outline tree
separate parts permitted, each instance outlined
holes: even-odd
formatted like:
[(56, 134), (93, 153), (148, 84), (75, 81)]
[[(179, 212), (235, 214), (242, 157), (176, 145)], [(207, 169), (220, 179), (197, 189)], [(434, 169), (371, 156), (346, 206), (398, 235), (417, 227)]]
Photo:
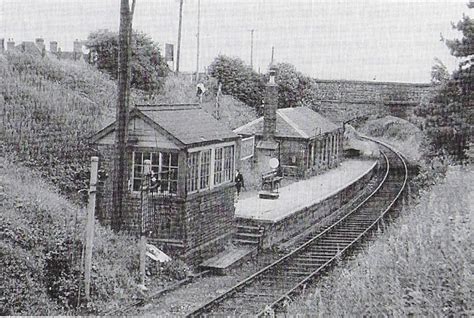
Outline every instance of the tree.
[(294, 107), (313, 104), (314, 100), (314, 95), (312, 87), (312, 79), (297, 71), (293, 65), (288, 63), (280, 63), (276, 65), (277, 69), (276, 83), (278, 84), (278, 90), (279, 94), (278, 103), (278, 108)]
[(225, 94), (231, 95), (235, 98), (256, 109), (261, 105), (264, 95), (265, 84), (263, 76), (255, 72), (240, 59), (228, 57), (220, 54), (211, 64), (209, 67), (209, 71), (210, 75), (222, 83), (222, 92)]
[[(473, 114), (473, 85), (474, 39), (474, 20), (464, 15), (463, 19), (453, 26), (456, 30), (462, 31), (462, 39), (447, 40), (446, 43), (454, 56), (463, 59), (458, 68), (451, 76), (447, 76), (447, 72), (444, 66), (439, 61), (432, 67), (432, 82), (436, 88), (436, 92), (427, 104), (419, 106), (415, 111), (417, 115), (425, 118), (424, 124), (431, 146), (433, 155), (446, 155), (459, 160), (465, 158), (465, 152), (469, 144), (469, 139), (472, 134)], [(468, 7), (473, 9), (474, 5), (471, 2)]]
[[(214, 77), (223, 84), (222, 87), (223, 94), (229, 94), (250, 106), (254, 107), (258, 109), (264, 97), (265, 91), (266, 76), (261, 75), (255, 72), (240, 59), (219, 55), (209, 67), (210, 75)], [(314, 97), (312, 79), (297, 71), (295, 67), (288, 63), (280, 63), (276, 65), (277, 69), (276, 83), (278, 84), (278, 107), (280, 108), (301, 106), (314, 104)]]
[[(164, 82), (164, 78), (169, 72), (168, 66), (162, 57), (157, 43), (153, 42), (149, 36), (141, 32), (133, 31), (131, 39), (131, 86), (151, 93), (157, 92), (161, 89)], [(98, 69), (107, 73), (114, 79), (118, 79), (118, 64), (119, 38), (117, 33), (106, 30), (98, 30), (90, 34), (86, 45), (90, 50), (91, 57), (90, 62), (95, 65)]]

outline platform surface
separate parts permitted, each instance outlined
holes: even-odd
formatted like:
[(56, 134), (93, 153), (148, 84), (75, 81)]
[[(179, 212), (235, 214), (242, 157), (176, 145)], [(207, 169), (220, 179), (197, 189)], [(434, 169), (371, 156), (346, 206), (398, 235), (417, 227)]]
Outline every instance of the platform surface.
[(304, 180), (299, 181), (279, 189), (280, 198), (275, 200), (259, 199), (258, 192), (252, 193), (248, 193), (237, 201), (235, 216), (242, 218), (261, 220), (276, 222), (306, 207), (310, 206), (323, 200), (344, 188), (367, 173), (371, 169), (375, 166), (376, 160), (345, 160), (336, 168), (331, 169), (320, 175)]

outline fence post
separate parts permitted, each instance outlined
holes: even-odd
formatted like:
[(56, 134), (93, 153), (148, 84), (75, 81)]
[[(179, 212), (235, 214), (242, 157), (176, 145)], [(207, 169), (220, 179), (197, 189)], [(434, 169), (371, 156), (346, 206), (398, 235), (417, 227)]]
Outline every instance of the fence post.
[(146, 242), (147, 244), (146, 235), (146, 220), (148, 217), (148, 197), (150, 185), (151, 164), (151, 160), (145, 160), (144, 163), (143, 181), (141, 195), (142, 195), (141, 206), (141, 223), (140, 234), (141, 232), (140, 241), (140, 271), (141, 283), (145, 288), (146, 268)]
[(85, 284), (85, 292), (86, 300), (89, 301), (90, 299), (90, 291), (91, 269), (92, 255), (94, 232), (95, 213), (96, 199), (96, 189), (98, 169), (98, 157), (94, 156), (91, 159), (90, 187), (89, 193), (88, 212), (87, 216), (86, 235), (85, 260), (85, 272), (84, 276)]

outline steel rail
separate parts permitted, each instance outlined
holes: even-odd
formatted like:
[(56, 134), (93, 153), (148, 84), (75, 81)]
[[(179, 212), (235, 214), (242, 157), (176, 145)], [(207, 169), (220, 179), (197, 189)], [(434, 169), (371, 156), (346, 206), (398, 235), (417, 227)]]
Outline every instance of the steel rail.
[[(399, 198), (404, 191), (408, 178), (408, 169), (404, 158), (400, 154), (387, 144), (369, 137), (361, 136), (361, 137), (380, 144), (386, 147), (396, 154), (403, 164), (404, 170), (404, 179), (399, 191), (395, 197), (385, 209), (369, 227), (367, 228), (350, 243), (333, 257), (317, 269), (317, 270), (307, 277), (299, 282), (296, 286), (272, 303), (267, 306), (272, 309), (288, 298), (289, 299), (292, 294), (303, 285), (309, 282), (323, 269), (331, 264), (335, 259), (339, 258), (359, 241), (381, 221)], [(385, 181), (388, 175), (389, 167), (388, 157), (384, 154), (384, 156), (387, 161), (387, 170), (384, 178), (377, 188), (364, 202), (366, 201), (375, 194)], [(265, 315), (266, 308), (257, 314), (258, 317)], [(363, 204), (361, 204), (348, 214), (351, 214)], [(338, 222), (334, 224), (340, 223)]]
[[(345, 221), (356, 212), (375, 195), (386, 182), (391, 168), (389, 159), (385, 153), (381, 151), (384, 158), (386, 167), (384, 175), (381, 181), (375, 190), (353, 209), (344, 216), (320, 233), (308, 241), (281, 258), (250, 276), (229, 289), (227, 291), (211, 300), (187, 316), (192, 317), (203, 314), (225, 300), (230, 298), (235, 294), (258, 278), (275, 268), (301, 251), (323, 237)], [(275, 308), (285, 300), (290, 298), (297, 290), (310, 281), (319, 273), (339, 258), (364, 237), (385, 215), (393, 206), (400, 196), (404, 189), (407, 181), (408, 175), (406, 164), (404, 160), (398, 152), (388, 145), (384, 143), (365, 136), (360, 137), (378, 143), (393, 152), (403, 164), (404, 170), (404, 179), (399, 191), (395, 197), (379, 216), (354, 239), (343, 246), (345, 246), (332, 257), (297, 283), (291, 285), (295, 286), (282, 295), (276, 300), (264, 307), (266, 308), (257, 314), (262, 316), (268, 308)]]

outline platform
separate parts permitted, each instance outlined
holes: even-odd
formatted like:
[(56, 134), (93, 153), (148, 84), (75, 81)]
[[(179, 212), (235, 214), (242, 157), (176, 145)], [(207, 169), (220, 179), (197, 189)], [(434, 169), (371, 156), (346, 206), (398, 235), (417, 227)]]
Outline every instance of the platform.
[(273, 200), (260, 199), (256, 191), (254, 195), (247, 193), (245, 198), (240, 198), (236, 204), (235, 217), (241, 218), (274, 222), (277, 222), (298, 211), (311, 206), (325, 200), (348, 186), (365, 175), (373, 169), (376, 164), (376, 160), (345, 160), (337, 167), (309, 179), (299, 181), (279, 189), (279, 199)]

